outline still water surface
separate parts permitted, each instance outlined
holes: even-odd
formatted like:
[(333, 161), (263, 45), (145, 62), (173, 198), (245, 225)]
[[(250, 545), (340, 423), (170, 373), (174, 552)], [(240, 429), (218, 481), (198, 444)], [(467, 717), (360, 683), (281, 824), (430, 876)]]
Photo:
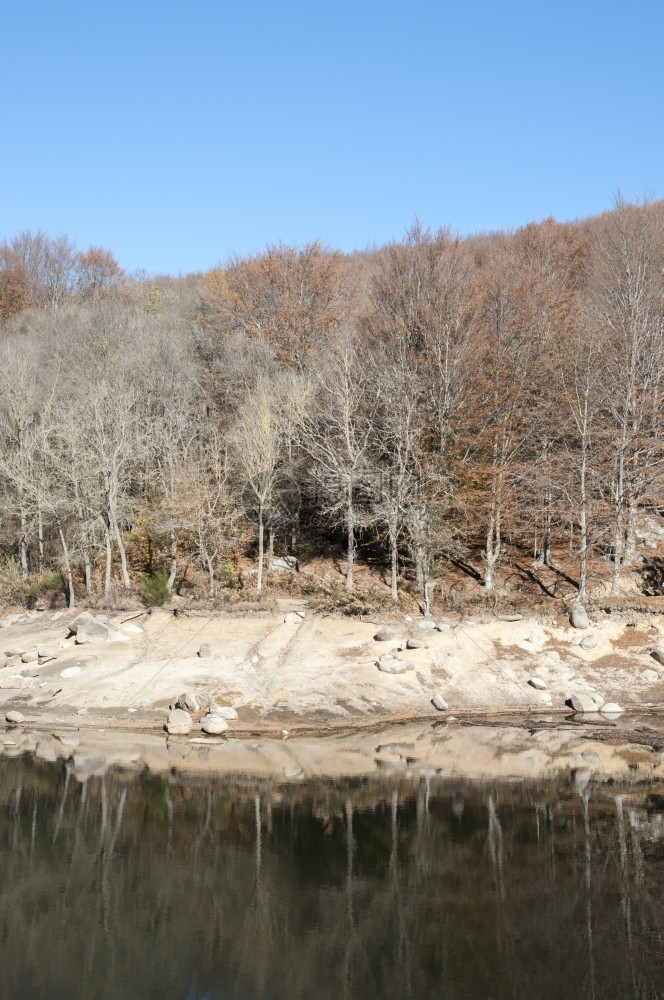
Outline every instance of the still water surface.
[(0, 761), (0, 934), (0, 995), (11, 1000), (266, 998), (321, 1000), (392, 998), (471, 1000), (664, 997), (664, 800), (661, 787), (557, 784), (487, 784), (439, 779), (316, 782), (298, 784), (115, 770), (80, 782), (69, 764), (40, 762), (28, 756)]

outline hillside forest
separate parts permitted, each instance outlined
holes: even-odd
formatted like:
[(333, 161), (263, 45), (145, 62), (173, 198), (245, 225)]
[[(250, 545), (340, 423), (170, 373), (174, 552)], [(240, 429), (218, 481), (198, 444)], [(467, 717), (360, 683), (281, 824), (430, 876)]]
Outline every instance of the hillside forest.
[(456, 238), (448, 231), (429, 232), (416, 222), (401, 242), (347, 255), (316, 242), (300, 247), (277, 245), (198, 275), (176, 278), (125, 274), (109, 249), (78, 250), (67, 237), (24, 232), (0, 244), (0, 599), (3, 603), (84, 602), (115, 607), (187, 597), (207, 606), (261, 600), (283, 591), (346, 609), (450, 601), (461, 594), (495, 602), (519, 595), (555, 596), (558, 579), (582, 601), (601, 588), (616, 597), (634, 567), (661, 588), (657, 558), (645, 550), (642, 536), (659, 530), (664, 502), (664, 202), (629, 203), (619, 198), (611, 212), (574, 223), (543, 222), (512, 231)]

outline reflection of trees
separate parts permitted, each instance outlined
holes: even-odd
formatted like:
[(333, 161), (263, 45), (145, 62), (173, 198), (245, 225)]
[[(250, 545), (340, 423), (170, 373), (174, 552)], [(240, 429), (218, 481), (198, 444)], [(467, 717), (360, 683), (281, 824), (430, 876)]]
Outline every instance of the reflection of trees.
[(640, 790), (610, 799), (554, 786), (478, 786), (434, 778), (276, 787), (272, 784), (113, 772), (80, 784), (66, 766), (0, 760), (0, 855), (4, 874), (0, 908), (5, 996), (165, 997), (411, 998), (544, 998), (606, 997), (651, 1000), (664, 994), (664, 973), (661, 968), (664, 842), (661, 821)]

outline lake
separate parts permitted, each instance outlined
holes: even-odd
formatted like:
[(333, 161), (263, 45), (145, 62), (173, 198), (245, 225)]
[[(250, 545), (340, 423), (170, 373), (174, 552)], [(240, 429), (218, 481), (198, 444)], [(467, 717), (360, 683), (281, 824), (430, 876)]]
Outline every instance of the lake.
[(650, 780), (629, 784), (572, 775), (559, 781), (488, 782), (429, 777), (406, 780), (397, 777), (294, 781), (115, 767), (79, 780), (70, 761), (41, 761), (27, 754), (0, 760), (1, 996), (13, 1000), (129, 1000), (225, 1000), (229, 998), (315, 998), (501, 1000), (564, 998), (655, 998), (664, 996), (664, 785)]

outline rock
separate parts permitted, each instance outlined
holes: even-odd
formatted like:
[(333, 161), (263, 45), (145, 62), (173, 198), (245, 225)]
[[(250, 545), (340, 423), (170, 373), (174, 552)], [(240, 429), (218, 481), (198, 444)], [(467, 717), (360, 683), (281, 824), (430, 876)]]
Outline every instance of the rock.
[(624, 710), (619, 704), (610, 702), (603, 705), (600, 710), (603, 715), (618, 715), (624, 713)]
[(192, 719), (188, 712), (181, 709), (176, 709), (168, 712), (166, 727), (169, 735), (186, 735), (191, 731), (192, 725)]
[(284, 556), (280, 557), (273, 557), (269, 560), (268, 567), (268, 571), (274, 571), (280, 573), (294, 571), (298, 569), (298, 562), (296, 557), (292, 556)]
[(424, 646), (424, 641), (417, 639), (408, 639), (406, 643), (406, 648), (411, 650), (421, 648)]
[(392, 640), (396, 638), (396, 632), (391, 628), (387, 626), (382, 626), (377, 632), (374, 636), (374, 641), (387, 641)]
[(300, 624), (302, 620), (301, 616), (296, 612), (290, 612), (285, 615), (284, 619), (284, 623), (293, 624)]
[(418, 623), (418, 627), (423, 630), (435, 630), (437, 627), (436, 623), (431, 620), (427, 619)]
[(599, 709), (604, 705), (605, 701), (604, 697), (600, 695), (595, 692), (590, 692), (588, 696), (591, 698), (597, 710)]
[(651, 683), (655, 682), (659, 679), (658, 675), (656, 671), (649, 669), (647, 669), (642, 672), (641, 677), (647, 682)]
[(235, 708), (228, 706), (215, 706), (214, 711), (210, 713), (220, 717), (225, 720), (232, 721), (237, 720), (238, 714)]
[(210, 735), (218, 735), (224, 732), (228, 729), (228, 722), (223, 718), (218, 715), (206, 715), (202, 722), (201, 727), (202, 731)]
[(542, 703), (549, 705), (552, 701), (552, 695), (547, 691), (539, 691), (538, 694), (540, 699)]
[(212, 703), (212, 699), (208, 691), (204, 689), (202, 689), (196, 692), (195, 697), (201, 709), (209, 709)]
[(73, 667), (66, 668), (61, 672), (60, 676), (64, 678), (69, 678), (80, 675), (82, 671), (80, 666), (71, 666)]
[(26, 651), (23, 647), (15, 646), (11, 646), (5, 650), (5, 656), (9, 659), (16, 657), (22, 657)]
[(579, 644), (580, 648), (587, 650), (591, 650), (595, 648), (598, 644), (598, 637), (594, 634), (590, 634), (583, 637)]
[(68, 627), (71, 634), (77, 634), (78, 629), (81, 624), (92, 621), (93, 617), (91, 613), (87, 611), (83, 611), (70, 622)]
[(7, 690), (14, 690), (32, 688), (37, 685), (36, 679), (25, 677), (21, 675), (4, 675), (0, 677), (0, 689)]
[(574, 694), (566, 702), (575, 712), (588, 713), (593, 713), (597, 711), (597, 706), (594, 700), (590, 695), (584, 694)]
[(572, 627), (576, 629), (585, 629), (589, 627), (589, 620), (585, 609), (580, 604), (574, 604), (571, 610), (569, 620)]
[(38, 662), (38, 653), (35, 651), (30, 651), (22, 654), (21, 659), (22, 662), (28, 664), (26, 663)]
[(435, 625), (435, 630), (441, 632), (451, 629), (451, 624), (444, 622), (440, 622)]
[(664, 647), (658, 647), (651, 652), (652, 658), (657, 662), (664, 665)]
[(192, 693), (186, 692), (179, 695), (178, 700), (178, 708), (188, 713), (200, 711), (200, 706), (197, 697)]
[[(71, 629), (76, 624), (75, 640), (76, 644), (85, 644), (97, 642), (109, 642), (111, 630), (105, 622), (97, 620), (91, 616), (82, 620), (85, 611), (70, 626)], [(128, 640), (128, 636), (123, 636), (123, 639)]]
[(200, 646), (198, 653), (198, 658), (207, 658), (211, 656), (211, 648), (209, 642), (203, 642)]
[(22, 713), (18, 711), (8, 711), (5, 717), (6, 722), (12, 725), (19, 725), (24, 723), (25, 719)]
[(407, 660), (401, 660), (390, 658), (381, 658), (377, 664), (379, 670), (386, 673), (395, 674), (400, 674), (414, 669), (414, 665), (413, 661)]
[(529, 685), (539, 691), (546, 690), (547, 686), (546, 681), (539, 677), (534, 676), (529, 679), (528, 682)]
[(496, 616), (497, 620), (503, 622), (514, 622), (521, 621), (523, 617), (521, 614), (515, 613), (513, 614), (500, 614)]
[(0, 624), (0, 627), (5, 628), (9, 627), (19, 621), (23, 616), (19, 613), (12, 613), (5, 618)]
[(434, 708), (439, 711), (445, 711), (448, 709), (448, 705), (444, 698), (440, 694), (436, 694), (431, 700), (431, 702)]
[(38, 651), (38, 662), (41, 664), (51, 661), (57, 658), (59, 653), (59, 643), (52, 643), (42, 647)]

